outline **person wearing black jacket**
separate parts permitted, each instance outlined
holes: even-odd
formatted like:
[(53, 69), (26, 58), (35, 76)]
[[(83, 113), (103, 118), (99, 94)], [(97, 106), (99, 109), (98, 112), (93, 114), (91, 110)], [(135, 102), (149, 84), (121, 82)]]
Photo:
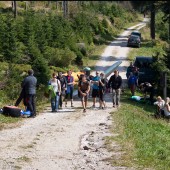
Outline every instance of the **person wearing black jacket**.
[(66, 76), (63, 76), (62, 72), (59, 72), (58, 76), (57, 77), (58, 81), (59, 80), (61, 84), (61, 93), (59, 99), (59, 104), (60, 108), (62, 108), (63, 100), (63, 92), (67, 90), (67, 81), (65, 77)]
[(115, 70), (114, 73), (115, 74), (111, 76), (108, 83), (108, 87), (110, 88), (110, 87), (112, 88), (113, 98), (113, 107), (115, 107), (115, 105), (119, 106), (120, 100), (120, 90), (122, 83), (122, 79), (120, 75), (119, 74), (118, 70)]

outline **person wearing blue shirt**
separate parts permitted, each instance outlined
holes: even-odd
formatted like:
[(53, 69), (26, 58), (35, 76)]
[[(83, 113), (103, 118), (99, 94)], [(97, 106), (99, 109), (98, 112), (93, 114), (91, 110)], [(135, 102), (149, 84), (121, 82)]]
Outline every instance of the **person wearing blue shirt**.
[(99, 82), (100, 78), (99, 73), (100, 72), (96, 71), (96, 76), (92, 78), (91, 84), (92, 83), (93, 83), (92, 90), (93, 105), (94, 109), (95, 107), (96, 101), (96, 97), (99, 97)]

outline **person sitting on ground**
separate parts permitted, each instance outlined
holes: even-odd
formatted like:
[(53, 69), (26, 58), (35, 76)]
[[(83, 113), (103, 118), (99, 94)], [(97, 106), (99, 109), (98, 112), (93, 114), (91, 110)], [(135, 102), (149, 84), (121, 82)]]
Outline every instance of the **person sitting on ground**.
[(164, 111), (164, 116), (166, 119), (170, 119), (170, 99), (168, 96), (165, 101), (165, 104), (163, 109)]
[(80, 97), (82, 102), (83, 110), (83, 112), (86, 112), (87, 105), (88, 97), (90, 90), (90, 84), (85, 75), (83, 75), (81, 81), (79, 81), (78, 88), (79, 94), (80, 92)]
[(136, 95), (135, 94), (135, 90), (137, 85), (138, 87), (138, 80), (136, 76), (131, 72), (129, 77), (128, 80), (128, 85), (131, 91), (132, 96)]
[(154, 99), (155, 91), (153, 84), (152, 86), (151, 83), (147, 82), (144, 83), (141, 83), (139, 87), (140, 87), (141, 90), (144, 94), (145, 101), (146, 99), (147, 93), (151, 94), (150, 95), (150, 96), (149, 100), (152, 105), (154, 103)]
[(164, 109), (163, 111), (165, 103), (165, 101), (160, 97), (162, 96), (158, 96), (157, 99), (157, 101), (153, 103), (155, 104), (153, 105), (157, 105), (157, 109), (156, 112), (155, 117), (162, 117), (164, 114)]
[(105, 104), (104, 96), (106, 88), (106, 81), (104, 77), (104, 73), (102, 73), (100, 74), (99, 87), (99, 96), (100, 108), (102, 109), (106, 108), (106, 102)]

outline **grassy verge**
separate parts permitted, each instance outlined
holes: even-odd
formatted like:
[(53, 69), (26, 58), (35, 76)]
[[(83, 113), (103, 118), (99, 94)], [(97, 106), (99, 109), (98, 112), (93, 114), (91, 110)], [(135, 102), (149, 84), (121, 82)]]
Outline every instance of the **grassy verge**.
[(118, 133), (120, 135), (115, 138), (111, 137), (109, 139), (110, 142), (116, 140), (122, 147), (121, 151), (125, 152), (120, 159), (112, 159), (113, 166), (114, 165), (134, 167), (137, 169), (151, 168), (157, 170), (168, 170), (170, 166), (170, 128), (169, 124), (164, 120), (159, 119), (155, 119), (150, 115), (154, 113), (155, 109), (153, 106), (129, 100), (130, 93), (127, 92), (122, 95), (122, 105), (120, 109), (116, 112), (112, 113), (114, 124), (113, 133)]

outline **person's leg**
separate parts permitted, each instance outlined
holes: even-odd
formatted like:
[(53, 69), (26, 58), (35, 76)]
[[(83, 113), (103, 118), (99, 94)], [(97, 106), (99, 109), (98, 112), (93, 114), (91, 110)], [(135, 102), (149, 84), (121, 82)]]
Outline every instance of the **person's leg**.
[(120, 89), (117, 89), (116, 92), (116, 105), (119, 106), (120, 102)]
[(71, 107), (75, 107), (73, 105), (73, 86), (70, 91), (70, 95), (71, 103)]
[(55, 98), (51, 98), (51, 107), (52, 111), (55, 111)]
[(59, 105), (61, 109), (62, 107), (62, 92), (59, 97)]
[(34, 95), (32, 95), (32, 101), (33, 111), (34, 115), (32, 116), (36, 116), (36, 96)]
[(59, 105), (59, 95), (56, 95), (55, 104), (55, 111), (58, 111)]
[(33, 104), (33, 97), (30, 93), (30, 95), (27, 95), (28, 101), (28, 109), (30, 110), (31, 114), (30, 116), (32, 116), (30, 117), (34, 116), (34, 112), (32, 102)]
[(116, 93), (115, 89), (112, 89), (113, 99), (113, 107), (115, 107), (116, 101)]
[(99, 100), (100, 108), (102, 108), (102, 92), (103, 91), (99, 90)]
[(93, 104), (93, 107), (95, 107), (96, 101), (96, 92), (94, 88), (92, 91)]
[(24, 91), (23, 88), (19, 96), (19, 97), (16, 102), (15, 105), (15, 106), (19, 106), (20, 103), (24, 97)]
[(67, 107), (67, 105), (68, 93), (66, 93), (65, 96), (65, 107)]

